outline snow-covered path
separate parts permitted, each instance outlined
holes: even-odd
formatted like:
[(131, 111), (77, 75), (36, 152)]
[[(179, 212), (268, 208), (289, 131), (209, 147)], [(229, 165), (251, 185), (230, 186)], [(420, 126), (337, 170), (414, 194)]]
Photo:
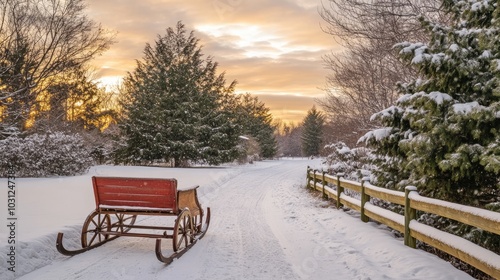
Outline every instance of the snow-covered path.
[[(179, 181), (199, 181), (202, 206), (211, 206), (212, 221), (207, 235), (181, 258), (166, 266), (156, 260), (153, 239), (133, 238), (120, 238), (94, 250), (70, 258), (59, 255), (54, 248), (55, 234), (39, 237), (25, 243), (25, 251), (29, 253), (29, 246), (37, 246), (48, 252), (44, 254), (33, 252), (34, 257), (48, 256), (53, 261), (19, 278), (23, 280), (32, 279), (232, 279), (472, 279), (466, 274), (457, 270), (447, 263), (420, 250), (414, 250), (404, 246), (402, 240), (394, 238), (388, 230), (373, 223), (362, 223), (357, 215), (333, 208), (332, 204), (313, 197), (304, 187), (306, 165), (318, 165), (320, 161), (300, 160), (279, 160), (259, 163), (244, 167), (228, 168), (224, 170), (191, 169), (178, 172)], [(70, 226), (66, 230), (65, 245), (78, 247), (80, 225)], [(140, 222), (151, 224), (165, 224), (164, 218), (148, 217)], [(107, 175), (119, 175), (119, 170), (108, 167), (98, 171)], [(0, 271), (0, 279), (11, 279), (6, 271)], [(165, 254), (169, 253), (170, 244), (168, 240), (164, 242)], [(204, 175), (208, 183), (202, 184)], [(120, 175), (126, 176), (130, 171)]]

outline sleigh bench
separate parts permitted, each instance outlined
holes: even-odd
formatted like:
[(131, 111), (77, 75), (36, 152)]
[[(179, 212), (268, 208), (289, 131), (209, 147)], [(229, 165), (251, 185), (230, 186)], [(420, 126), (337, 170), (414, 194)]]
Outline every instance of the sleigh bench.
[[(152, 238), (156, 238), (156, 245), (155, 250), (157, 258), (162, 262), (169, 263), (175, 258), (179, 257), (205, 235), (210, 221), (210, 208), (207, 208), (206, 217), (197, 197), (197, 187), (186, 190), (177, 190), (177, 179), (147, 178), (106, 177), (92, 177), (96, 208), (89, 214), (83, 225), (81, 235), (81, 249), (71, 250), (64, 248), (62, 241), (63, 233), (58, 234), (56, 245), (59, 252), (65, 255), (71, 256), (85, 252), (121, 236)], [(173, 226), (135, 225), (136, 218), (141, 215), (168, 216), (175, 216), (176, 218)], [(173, 254), (167, 257), (162, 254), (161, 245), (161, 239), (172, 239)]]

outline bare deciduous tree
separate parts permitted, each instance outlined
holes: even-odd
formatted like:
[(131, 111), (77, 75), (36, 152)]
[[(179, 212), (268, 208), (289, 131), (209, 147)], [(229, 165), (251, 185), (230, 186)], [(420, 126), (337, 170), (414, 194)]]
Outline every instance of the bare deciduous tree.
[(423, 17), (440, 21), (446, 20), (446, 16), (441, 10), (439, 1), (431, 0), (328, 0), (327, 5), (323, 5), (320, 14), (327, 24), (324, 28), (325, 32), (334, 36), (335, 39), (344, 46), (358, 45), (367, 41), (378, 42), (380, 46), (385, 45), (391, 48), (394, 42), (400, 42), (411, 38), (415, 40), (421, 40), (425, 39), (420, 23), (420, 18)]
[(411, 67), (401, 62), (392, 48), (394, 44), (404, 41), (413, 40), (425, 40), (425, 34), (421, 28), (420, 17), (429, 17), (446, 20), (440, 13), (439, 4), (432, 0), (329, 0), (320, 13), (326, 24), (324, 31), (332, 35), (347, 50), (341, 53), (333, 53), (324, 57), (325, 66), (332, 71), (326, 78), (326, 85), (324, 89), (326, 97), (318, 101), (327, 113), (332, 129), (332, 140), (343, 141), (351, 145), (356, 144), (352, 136), (361, 131), (373, 128), (378, 124), (370, 122), (370, 116), (393, 104), (398, 94), (396, 86), (398, 82), (405, 82), (418, 75)]
[(0, 0), (0, 120), (1, 124), (0, 133), (5, 133), (7, 128), (12, 127), (22, 130), (26, 127), (26, 123), (29, 118), (33, 118), (34, 114), (45, 109), (40, 101), (45, 99), (44, 93), (45, 89), (58, 82), (61, 75), (79, 68), (107, 49), (113, 42), (112, 35), (98, 24), (91, 20), (84, 14), (85, 6), (84, 0)]
[(373, 113), (378, 112), (392, 105), (397, 97), (396, 83), (405, 81), (415, 73), (393, 57), (388, 55), (386, 50), (371, 46), (358, 45), (341, 54), (333, 54), (324, 57), (325, 63), (331, 72), (326, 78), (326, 85), (324, 89), (326, 97), (319, 102), (327, 113), (330, 119), (335, 119), (336, 122), (349, 123), (351, 127), (363, 130), (373, 128), (374, 124), (370, 123), (370, 117)]

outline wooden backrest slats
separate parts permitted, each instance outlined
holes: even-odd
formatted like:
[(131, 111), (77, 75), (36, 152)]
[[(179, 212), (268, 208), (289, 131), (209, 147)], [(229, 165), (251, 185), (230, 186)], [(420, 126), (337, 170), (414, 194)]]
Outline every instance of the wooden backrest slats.
[(111, 177), (93, 177), (92, 179), (94, 188), (94, 192), (96, 204), (96, 208), (99, 209), (101, 205), (121, 207), (142, 207), (167, 209), (177, 212), (177, 182), (175, 179), (137, 178)]

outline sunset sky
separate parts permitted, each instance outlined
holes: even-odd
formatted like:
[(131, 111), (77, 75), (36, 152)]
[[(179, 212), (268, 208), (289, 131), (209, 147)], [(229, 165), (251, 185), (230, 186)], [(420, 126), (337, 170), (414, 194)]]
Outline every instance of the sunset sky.
[(324, 67), (322, 56), (338, 49), (332, 37), (320, 30), (324, 23), (319, 15), (322, 0), (127, 0), (88, 0), (88, 8), (89, 16), (105, 28), (117, 32), (116, 43), (102, 56), (94, 62), (98, 70), (97, 74), (103, 84), (115, 84), (129, 71), (133, 71), (136, 64), (135, 60), (140, 59), (146, 42), (153, 43), (158, 34), (164, 35), (166, 28), (175, 26), (178, 21), (182, 21), (188, 30), (194, 30), (195, 36), (200, 39), (204, 54), (212, 56), (219, 64), (219, 72), (225, 71), (227, 81), (237, 80), (236, 93), (249, 92), (259, 97), (270, 109), (274, 117), (286, 121), (300, 122), (314, 103), (314, 98), (323, 97), (325, 93), (319, 88), (324, 87), (327, 71)]

